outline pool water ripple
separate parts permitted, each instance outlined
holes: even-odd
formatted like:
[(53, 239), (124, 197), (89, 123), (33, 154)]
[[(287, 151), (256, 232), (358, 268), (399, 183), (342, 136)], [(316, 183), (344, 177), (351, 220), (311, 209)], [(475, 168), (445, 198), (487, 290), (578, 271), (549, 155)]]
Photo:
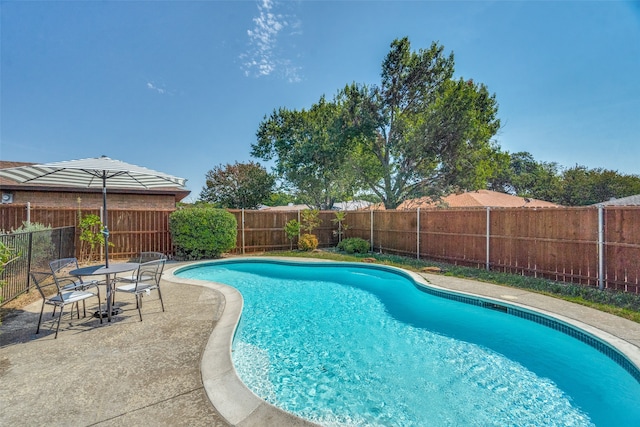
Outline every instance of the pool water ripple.
[[(526, 425), (563, 426), (618, 425), (640, 418), (639, 411), (614, 415), (609, 410), (640, 395), (640, 386), (621, 367), (596, 350), (561, 333), (514, 316), (433, 296), (418, 290), (406, 278), (390, 272), (355, 269), (358, 274), (349, 275), (343, 267), (321, 267), (320, 273), (312, 267), (229, 263), (203, 267), (187, 272), (189, 277), (216, 281), (234, 286), (242, 293), (245, 304), (234, 342), (233, 361), (239, 376), (255, 394), (282, 409), (323, 425), (409, 426), (414, 425), (447, 426), (461, 425), (480, 426)], [(595, 363), (606, 368), (590, 374), (582, 372)], [(609, 380), (599, 381), (603, 375), (610, 376)]]

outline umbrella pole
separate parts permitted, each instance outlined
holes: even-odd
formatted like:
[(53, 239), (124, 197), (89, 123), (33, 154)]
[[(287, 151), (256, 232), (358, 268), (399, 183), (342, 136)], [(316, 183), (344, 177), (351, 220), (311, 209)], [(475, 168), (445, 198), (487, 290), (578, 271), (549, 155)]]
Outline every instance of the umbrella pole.
[[(104, 218), (103, 231), (105, 255), (105, 265), (108, 270), (109, 267), (109, 250), (108, 252), (109, 244), (109, 232), (107, 224), (108, 220), (107, 203), (106, 176), (106, 171), (103, 171), (102, 180), (103, 178), (103, 216)], [(107, 302), (107, 317), (109, 322), (111, 322), (112, 312), (112, 285), (110, 280), (110, 276), (111, 275), (107, 274), (106, 286)]]
[(109, 246), (108, 242), (109, 236), (109, 232), (107, 224), (108, 222), (107, 201), (106, 184), (106, 174), (103, 174), (103, 213), (104, 221), (102, 234), (104, 235), (105, 259), (105, 264), (107, 269), (109, 266), (109, 254), (108, 250)]

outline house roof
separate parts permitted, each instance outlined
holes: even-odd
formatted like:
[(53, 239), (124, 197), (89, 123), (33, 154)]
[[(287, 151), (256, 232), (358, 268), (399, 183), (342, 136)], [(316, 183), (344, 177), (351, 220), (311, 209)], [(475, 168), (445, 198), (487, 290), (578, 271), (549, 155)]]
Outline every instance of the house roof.
[(406, 200), (397, 207), (398, 210), (407, 210), (421, 208), (444, 207), (456, 208), (471, 207), (526, 207), (530, 208), (551, 207), (559, 207), (560, 205), (541, 200), (521, 197), (489, 190), (479, 190), (457, 194), (452, 194), (442, 198), (441, 202), (435, 202), (430, 198), (426, 197), (417, 199)]
[[(21, 183), (5, 177), (0, 177), (0, 189), (12, 191), (32, 191), (55, 192), (102, 193), (100, 188), (86, 188), (71, 186), (58, 186), (38, 184)], [(176, 203), (180, 201), (190, 194), (190, 191), (180, 187), (171, 187), (166, 187), (151, 189), (137, 189), (113, 188), (109, 189), (109, 193), (122, 194), (137, 194), (174, 195)], [(32, 162), (26, 162), (8, 161), (0, 160), (0, 169), (32, 165), (37, 164)]]
[[(333, 210), (345, 210), (349, 211), (358, 210), (368, 209), (371, 203), (366, 201), (360, 200), (353, 200), (355, 201), (341, 202), (336, 202), (333, 206)], [(258, 210), (271, 210), (290, 211), (294, 211), (312, 209), (306, 204), (300, 204), (296, 205), (291, 203), (292, 204), (280, 206), (261, 206)]]
[(596, 205), (615, 206), (640, 206), (640, 194), (634, 195), (622, 198), (614, 199), (606, 201), (601, 203), (597, 203)]
[(367, 209), (373, 203), (363, 200), (351, 200), (353, 201), (342, 202), (338, 202), (334, 203), (333, 208), (335, 210), (347, 210), (345, 211), (362, 210)]
[(26, 162), (6, 161), (0, 160), (0, 169), (10, 168), (14, 167), (27, 166), (36, 164), (37, 163)]
[(262, 206), (258, 209), (261, 210), (269, 210), (288, 211), (292, 211), (305, 210), (310, 209), (309, 205), (303, 204), (294, 205), (292, 203), (288, 205), (274, 206)]

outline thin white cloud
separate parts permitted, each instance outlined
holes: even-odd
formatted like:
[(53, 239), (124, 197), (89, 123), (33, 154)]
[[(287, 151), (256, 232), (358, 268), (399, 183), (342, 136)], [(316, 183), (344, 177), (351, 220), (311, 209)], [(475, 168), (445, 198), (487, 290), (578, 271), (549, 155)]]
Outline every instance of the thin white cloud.
[(147, 85), (147, 88), (156, 92), (163, 95), (167, 93), (165, 89), (160, 87), (157, 87), (154, 83), (150, 82), (147, 82), (146, 87)]
[(291, 82), (300, 81), (300, 75), (301, 67), (293, 65), (292, 61), (282, 56), (279, 43), (285, 35), (284, 30), (291, 27), (292, 31), (287, 36), (300, 35), (300, 26), (294, 17), (282, 15), (275, 10), (276, 3), (272, 0), (262, 0), (257, 4), (258, 15), (253, 18), (254, 27), (246, 32), (249, 39), (249, 50), (240, 56), (245, 75), (255, 77), (268, 76), (277, 73)]

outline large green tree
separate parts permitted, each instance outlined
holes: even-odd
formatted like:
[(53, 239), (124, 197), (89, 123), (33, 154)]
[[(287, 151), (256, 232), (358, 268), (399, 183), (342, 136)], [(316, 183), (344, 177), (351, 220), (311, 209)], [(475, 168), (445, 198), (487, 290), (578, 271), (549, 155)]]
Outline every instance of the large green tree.
[(268, 199), (263, 202), (264, 205), (269, 206), (285, 206), (289, 204), (297, 204), (296, 198), (291, 194), (281, 189), (278, 189), (271, 194)]
[(297, 200), (318, 209), (330, 209), (335, 201), (347, 199), (354, 193), (354, 180), (349, 175), (350, 170), (344, 167), (346, 158), (345, 139), (339, 137), (337, 128), (338, 106), (322, 97), (319, 102), (315, 104), (308, 110), (291, 110), (280, 108), (262, 121), (257, 132), (257, 142), (252, 145), (252, 156), (266, 160), (275, 159), (275, 172), (285, 185), (293, 189)]
[(517, 195), (522, 197), (531, 198), (555, 202), (559, 202), (559, 197), (561, 186), (561, 173), (559, 165), (554, 162), (542, 162), (536, 161), (531, 153), (527, 152), (515, 152), (517, 153), (507, 154), (508, 160), (508, 165), (495, 177), (490, 182), (489, 188), (493, 190)]
[(621, 174), (616, 171), (599, 168), (592, 169), (579, 165), (569, 168), (563, 168), (554, 162), (544, 162), (536, 161), (530, 152), (518, 152), (509, 155), (510, 159), (508, 168), (504, 169), (498, 176), (491, 180), (489, 187), (494, 190), (552, 202), (567, 206), (584, 206), (604, 202), (614, 198), (620, 198), (640, 194), (640, 176)]
[(590, 205), (607, 201), (613, 198), (620, 198), (640, 194), (640, 176), (621, 174), (616, 171), (599, 168), (591, 169), (584, 166), (577, 165), (563, 171), (561, 179), (561, 189), (558, 199), (558, 203), (569, 206), (581, 206)]
[(317, 208), (330, 208), (336, 199), (349, 199), (357, 192), (367, 191), (374, 194), (389, 208), (394, 208), (406, 198), (428, 195), (438, 195), (453, 189), (483, 189), (508, 161), (508, 156), (490, 141), (500, 127), (495, 96), (489, 93), (486, 87), (470, 80), (453, 79), (454, 65), (453, 54), (445, 55), (443, 46), (433, 43), (429, 49), (412, 52), (408, 38), (393, 41), (390, 52), (382, 63), (381, 84), (371, 86), (355, 84), (347, 85), (331, 103), (323, 97), (309, 110), (293, 111), (282, 108), (263, 120), (257, 133), (257, 143), (252, 146), (252, 156), (267, 160), (275, 160), (277, 175), (297, 189), (298, 198)]
[(269, 198), (275, 185), (275, 178), (267, 172), (265, 168), (256, 162), (237, 163), (216, 166), (206, 174), (206, 183), (201, 192), (200, 197), (202, 201), (210, 202), (221, 208), (254, 209)]
[(347, 139), (351, 154), (349, 161), (361, 183), (381, 198), (387, 208), (394, 208), (406, 198), (424, 195), (439, 195), (453, 188), (470, 189), (485, 188), (490, 178), (497, 174), (499, 164), (505, 162), (505, 158), (491, 141), (501, 125), (497, 117), (497, 102), (484, 85), (461, 79), (453, 80), (454, 66), (453, 54), (445, 56), (443, 46), (433, 43), (429, 49), (412, 52), (409, 40), (405, 38), (392, 42), (391, 50), (382, 64), (382, 79), (380, 87), (352, 84), (339, 93), (338, 102), (342, 107), (340, 121), (341, 136)]

